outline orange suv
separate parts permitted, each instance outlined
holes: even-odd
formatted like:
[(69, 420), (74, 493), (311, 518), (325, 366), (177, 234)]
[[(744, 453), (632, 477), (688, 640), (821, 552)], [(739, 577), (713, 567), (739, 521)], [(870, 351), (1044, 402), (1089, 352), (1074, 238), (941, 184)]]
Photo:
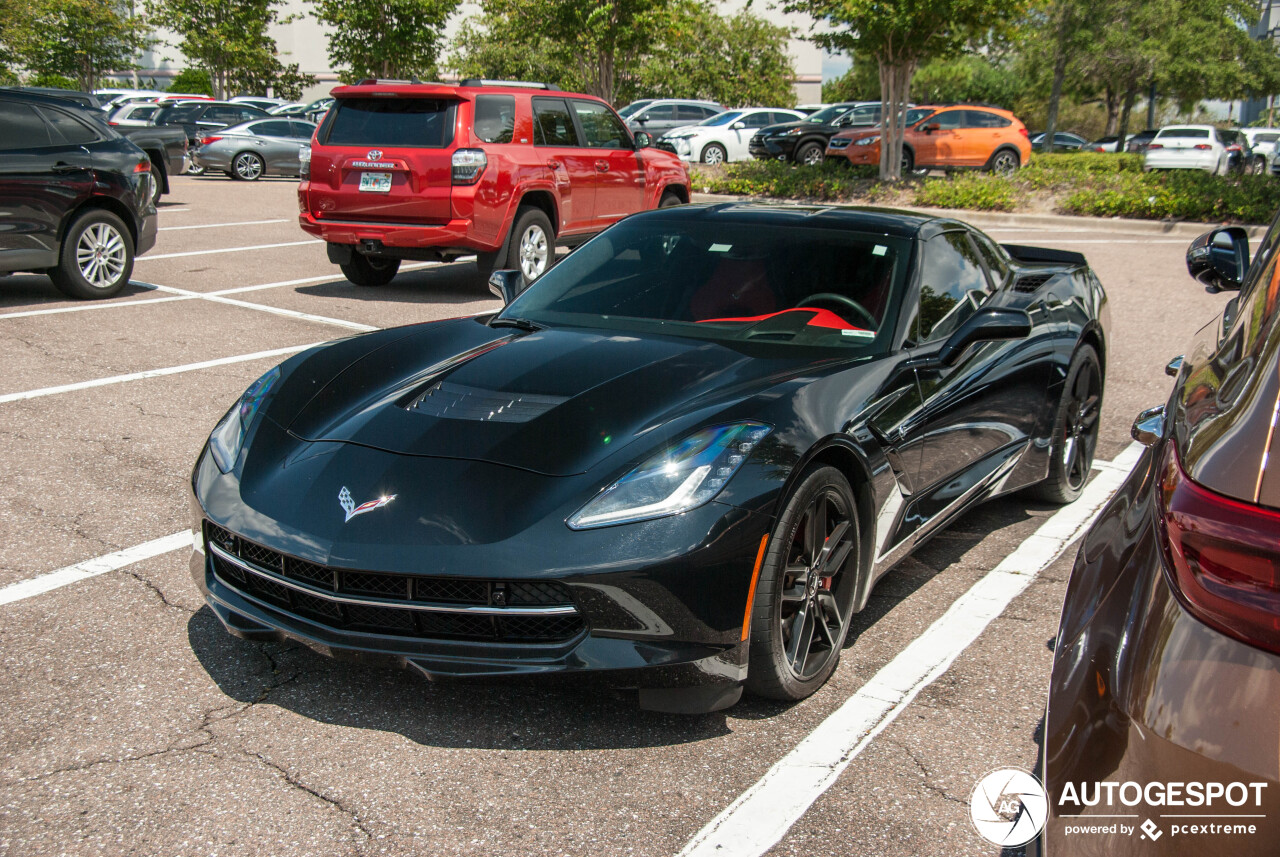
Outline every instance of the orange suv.
[(594, 96), (561, 92), (553, 85), (464, 79), (459, 85), (368, 80), (333, 90), (335, 100), (302, 156), (299, 202), (301, 228), (327, 242), (328, 256), (355, 285), (383, 286), (394, 277), (402, 260), (450, 261), (473, 253), (483, 274), (497, 267), (521, 270), (526, 283), (538, 278), (554, 261), (555, 244), (575, 245), (630, 213), (689, 201), (689, 170), (674, 153), (650, 147), (649, 134), (631, 132), (608, 104)]
[[(1003, 175), (1010, 175), (1029, 161), (1032, 149), (1026, 127), (1008, 110), (983, 105), (959, 104), (914, 107), (907, 110), (902, 169), (904, 174), (921, 169), (984, 169)], [(880, 129), (863, 129), (841, 131), (829, 141), (826, 158), (846, 158), (853, 164), (878, 164), (880, 157)]]

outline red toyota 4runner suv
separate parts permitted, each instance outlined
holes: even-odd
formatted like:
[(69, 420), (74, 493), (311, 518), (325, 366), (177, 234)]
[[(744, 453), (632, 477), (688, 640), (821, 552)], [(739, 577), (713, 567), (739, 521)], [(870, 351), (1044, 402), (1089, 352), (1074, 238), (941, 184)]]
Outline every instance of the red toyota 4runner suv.
[(448, 261), (474, 253), (485, 276), (496, 267), (521, 270), (527, 283), (541, 275), (554, 260), (555, 244), (573, 246), (630, 213), (689, 201), (689, 170), (674, 153), (649, 147), (650, 137), (642, 131), (633, 135), (604, 100), (588, 95), (565, 93), (550, 85), (464, 79), (459, 86), (371, 80), (333, 90), (336, 99), (312, 139), (309, 166), (304, 149), (299, 197), (301, 227), (328, 242), (328, 256), (355, 285), (376, 286), (390, 282), (403, 259)]

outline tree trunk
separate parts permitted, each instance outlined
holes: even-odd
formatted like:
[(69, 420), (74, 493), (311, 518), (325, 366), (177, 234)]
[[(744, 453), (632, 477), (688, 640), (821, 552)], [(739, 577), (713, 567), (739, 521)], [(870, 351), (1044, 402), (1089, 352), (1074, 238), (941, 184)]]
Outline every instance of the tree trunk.
[(1128, 130), (1132, 109), (1138, 93), (1138, 86), (1132, 83), (1126, 91), (1124, 95), (1123, 107), (1119, 124), (1118, 133), (1122, 140), (1128, 134)]
[(1107, 114), (1106, 126), (1103, 134), (1109, 136), (1117, 133), (1118, 122), (1121, 105), (1121, 100), (1120, 95), (1109, 86), (1105, 90), (1104, 101)]
[(880, 180), (888, 182), (896, 182), (902, 178), (903, 141), (905, 126), (905, 114), (910, 83), (915, 69), (915, 63), (890, 56), (882, 56), (879, 60), (879, 69), (882, 109), (880, 151)]
[(1043, 151), (1051, 154), (1054, 150), (1054, 142), (1059, 108), (1065, 76), (1067, 61), (1065, 46), (1058, 44), (1056, 48), (1052, 85), (1044, 135)]

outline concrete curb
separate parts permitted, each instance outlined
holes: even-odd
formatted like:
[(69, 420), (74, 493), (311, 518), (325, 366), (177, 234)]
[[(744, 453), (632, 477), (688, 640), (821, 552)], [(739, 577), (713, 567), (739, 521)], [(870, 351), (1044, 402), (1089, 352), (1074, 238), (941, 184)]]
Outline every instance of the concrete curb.
[[(1015, 227), (1019, 228), (1034, 227), (1079, 232), (1115, 232), (1192, 238), (1223, 224), (1182, 221), (1153, 221), (1119, 218), (1099, 218), (1059, 215), (988, 212), (897, 206), (898, 209), (934, 216), (959, 219), (979, 228)], [(740, 202), (757, 202), (783, 204), (805, 204), (800, 201), (715, 194), (693, 193), (691, 197), (694, 203)], [(1269, 227), (1265, 225), (1245, 226), (1251, 240), (1261, 238)]]

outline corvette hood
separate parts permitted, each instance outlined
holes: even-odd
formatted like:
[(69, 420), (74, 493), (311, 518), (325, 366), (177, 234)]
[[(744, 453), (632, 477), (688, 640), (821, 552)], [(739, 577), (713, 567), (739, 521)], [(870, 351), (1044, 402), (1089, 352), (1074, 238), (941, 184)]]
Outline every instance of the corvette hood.
[(327, 383), (287, 426), (291, 434), (303, 440), (348, 442), (401, 454), (490, 462), (550, 475), (583, 473), (636, 435), (693, 409), (734, 402), (806, 370), (812, 360), (759, 358), (716, 343), (598, 331), (556, 329), (527, 334), (466, 322), (438, 327), (430, 325), (354, 362)]

